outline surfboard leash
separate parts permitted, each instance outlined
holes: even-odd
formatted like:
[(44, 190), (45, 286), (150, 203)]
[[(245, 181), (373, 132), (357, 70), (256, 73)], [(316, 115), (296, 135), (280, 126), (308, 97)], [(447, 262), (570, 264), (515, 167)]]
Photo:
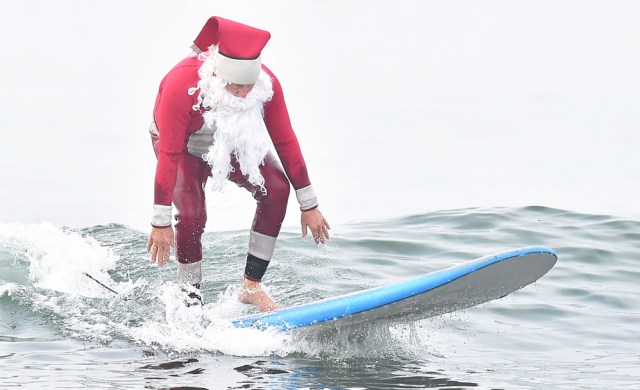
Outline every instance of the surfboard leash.
[(107, 286), (89, 274), (85, 272), (82, 273), (89, 278), (97, 283), (97, 284), (111, 292), (117, 295), (119, 295), (119, 293), (111, 288)]

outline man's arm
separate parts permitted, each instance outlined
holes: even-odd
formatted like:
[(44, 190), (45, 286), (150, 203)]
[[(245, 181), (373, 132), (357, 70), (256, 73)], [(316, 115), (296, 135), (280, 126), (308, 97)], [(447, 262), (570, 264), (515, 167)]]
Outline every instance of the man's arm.
[(193, 111), (194, 98), (186, 93), (189, 87), (195, 85), (193, 78), (194, 70), (188, 67), (179, 67), (173, 69), (161, 83), (154, 109), (154, 118), (159, 137), (157, 143), (154, 147), (158, 159), (156, 167), (154, 186), (154, 201), (152, 221), (152, 228), (146, 250), (151, 253), (151, 260), (160, 266), (169, 261), (171, 248), (175, 246), (175, 236), (172, 226), (172, 200), (177, 177), (178, 166), (183, 156), (183, 152), (187, 137), (188, 127)]
[(310, 181), (306, 165), (296, 136), (291, 124), (281, 85), (273, 73), (268, 68), (262, 67), (271, 76), (274, 94), (272, 99), (266, 104), (264, 120), (277, 153), (280, 158), (286, 174), (293, 186), (302, 212), (301, 218), (302, 236), (306, 237), (309, 229), (316, 243), (323, 243), (329, 239), (329, 224), (318, 209), (318, 200)]

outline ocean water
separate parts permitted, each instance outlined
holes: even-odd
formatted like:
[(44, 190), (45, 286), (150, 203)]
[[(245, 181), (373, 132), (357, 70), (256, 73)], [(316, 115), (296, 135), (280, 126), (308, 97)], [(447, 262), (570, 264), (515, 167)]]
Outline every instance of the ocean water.
[[(516, 208), (472, 208), (413, 214), (398, 218), (365, 220), (333, 226), (333, 239), (323, 247), (301, 239), (297, 228), (286, 228), (281, 235), (273, 262), (264, 281), (270, 292), (282, 305), (292, 305), (400, 280), (489, 254), (526, 246), (549, 246), (559, 254), (556, 266), (539, 281), (504, 298), (466, 310), (411, 323), (389, 324), (382, 322), (320, 339), (229, 327), (228, 319), (253, 311), (234, 299), (243, 268), (248, 231), (242, 230), (207, 232), (204, 237), (205, 307), (184, 307), (175, 280), (175, 262), (161, 269), (149, 264), (145, 248), (148, 233), (117, 224), (70, 228), (44, 224), (0, 223), (0, 388), (233, 389), (571, 389), (631, 389), (640, 387), (640, 295), (639, 282), (640, 220), (617, 215), (596, 215), (536, 206)], [(83, 275), (90, 274), (114, 292)]]

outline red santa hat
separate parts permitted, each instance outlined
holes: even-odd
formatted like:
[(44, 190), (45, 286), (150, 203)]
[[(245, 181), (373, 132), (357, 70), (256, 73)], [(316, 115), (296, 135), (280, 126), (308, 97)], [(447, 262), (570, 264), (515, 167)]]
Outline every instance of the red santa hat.
[(231, 83), (238, 84), (253, 84), (258, 80), (261, 68), (261, 52), (270, 37), (270, 32), (219, 17), (215, 16), (208, 19), (201, 31), (194, 41), (195, 48), (206, 52), (211, 45), (218, 45), (214, 54), (214, 73), (219, 77)]

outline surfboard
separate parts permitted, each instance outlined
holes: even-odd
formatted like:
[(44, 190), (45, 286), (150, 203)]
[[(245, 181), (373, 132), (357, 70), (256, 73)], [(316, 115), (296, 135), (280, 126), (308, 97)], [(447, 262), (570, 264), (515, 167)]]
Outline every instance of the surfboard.
[(471, 307), (503, 297), (536, 281), (548, 272), (556, 263), (558, 257), (552, 249), (544, 247), (528, 247), (483, 257), (402, 281), (286, 308), (276, 311), (245, 316), (232, 321), (233, 327), (244, 328), (273, 329), (284, 332), (300, 329), (324, 330), (380, 321), (395, 322), (415, 321)]

